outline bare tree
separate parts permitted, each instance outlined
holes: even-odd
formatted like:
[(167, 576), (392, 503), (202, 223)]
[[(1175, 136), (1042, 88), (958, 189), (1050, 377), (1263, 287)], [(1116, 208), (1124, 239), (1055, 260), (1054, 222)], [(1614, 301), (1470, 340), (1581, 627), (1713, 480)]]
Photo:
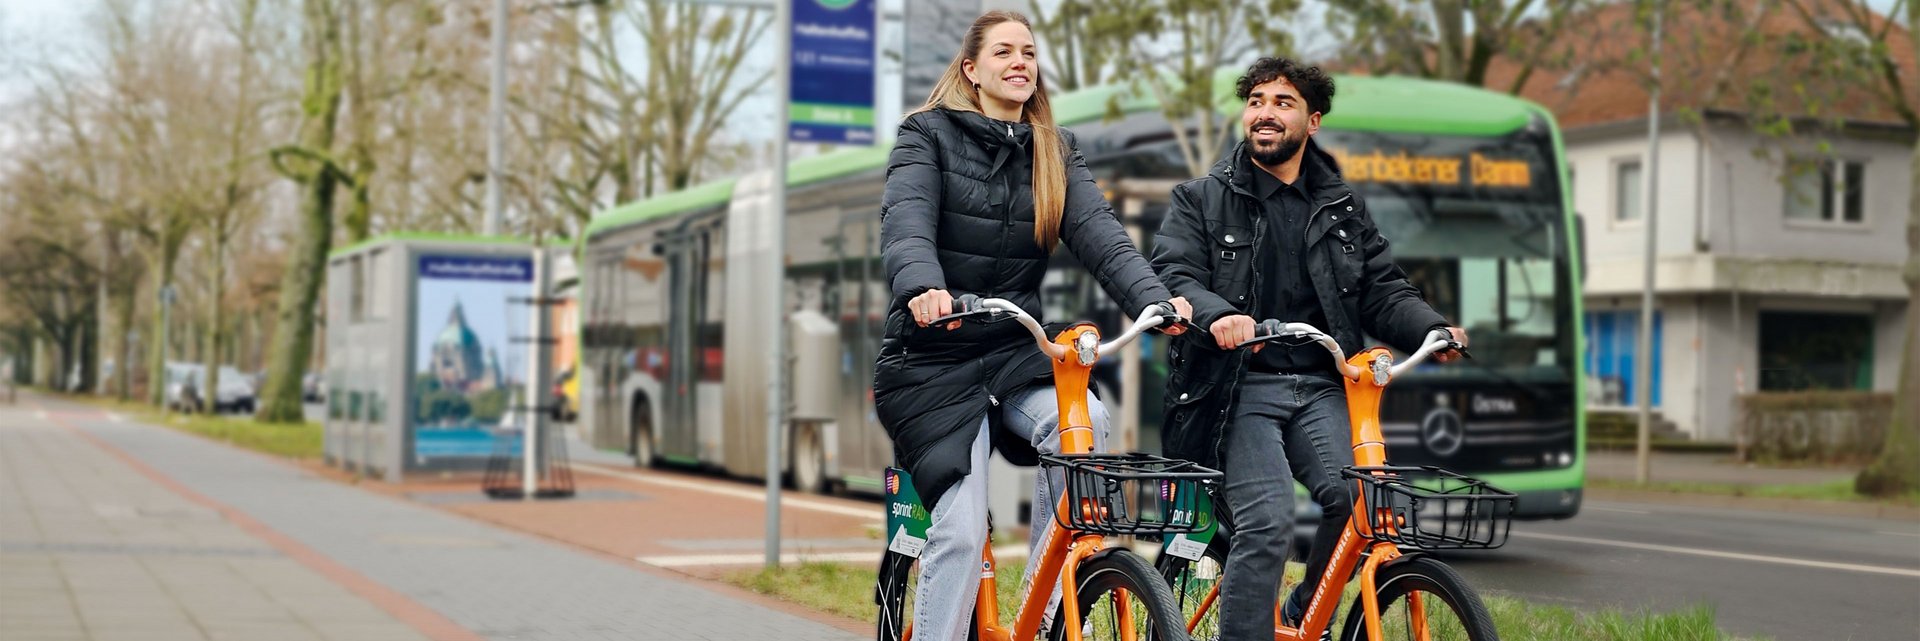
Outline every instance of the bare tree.
[(1260, 55), (1286, 55), (1292, 50), (1292, 39), (1286, 30), (1291, 16), (1299, 7), (1298, 0), (1116, 0), (1083, 9), (1084, 30), (1078, 34), (1081, 51), (1102, 50), (1112, 56), (1115, 77), (1128, 78), (1135, 87), (1156, 98), (1169, 122), (1190, 124), (1172, 128), (1188, 173), (1201, 176), (1222, 155), (1233, 127), (1217, 108), (1228, 90), (1215, 82), (1223, 67), (1244, 63)]
[[(1327, 22), (1344, 44), (1351, 62), (1375, 74), (1397, 73), (1451, 81), (1518, 94), (1538, 66), (1555, 61), (1550, 54), (1565, 36), (1575, 34), (1574, 16), (1598, 3), (1589, 0), (1332, 0)], [(1499, 86), (1490, 85), (1489, 69), (1497, 57), (1519, 62), (1519, 71)]]

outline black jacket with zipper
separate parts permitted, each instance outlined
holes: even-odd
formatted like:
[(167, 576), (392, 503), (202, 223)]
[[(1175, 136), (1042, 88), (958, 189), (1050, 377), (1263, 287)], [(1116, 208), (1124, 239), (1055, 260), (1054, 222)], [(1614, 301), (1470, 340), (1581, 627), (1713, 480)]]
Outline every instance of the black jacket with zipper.
[[(1287, 233), (1304, 233), (1306, 270), (1328, 326), (1322, 327), (1350, 356), (1361, 348), (1363, 331), (1406, 353), (1414, 350), (1429, 331), (1448, 326), (1392, 261), (1387, 240), (1380, 235), (1363, 201), (1341, 178), (1337, 162), (1310, 138), (1305, 147), (1312, 160), (1303, 164), (1312, 205), (1305, 228)], [(1152, 264), (1174, 295), (1187, 297), (1194, 310), (1193, 323), (1203, 329), (1229, 314), (1252, 314), (1265, 291), (1257, 268), (1260, 253), (1275, 250), (1259, 198), (1253, 194), (1251, 172), (1255, 170), (1244, 142), (1206, 176), (1180, 184), (1172, 192), (1171, 207), (1155, 239)], [(1247, 352), (1220, 350), (1212, 337), (1196, 331), (1172, 338), (1162, 437), (1164, 454), (1218, 468), (1224, 426), (1231, 417), (1239, 381), (1247, 370)]]
[[(917, 493), (931, 508), (948, 487), (970, 472), (969, 446), (982, 417), (997, 413), (998, 400), (1023, 387), (1050, 379), (1051, 367), (1026, 330), (1012, 320), (968, 320), (957, 330), (915, 325), (906, 302), (930, 289), (1008, 299), (1037, 317), (1042, 313), (1039, 290), (1051, 253), (1035, 243), (1029, 125), (995, 120), (979, 113), (935, 109), (906, 117), (891, 153), (881, 211), (883, 254), (892, 296), (875, 371), (874, 399), (877, 416), (893, 441), (896, 463), (911, 473)], [(1131, 312), (1172, 297), (1124, 231), (1075, 147), (1070, 133), (1062, 130), (1067, 156), (1066, 194), (1059, 236), (1072, 255), (1094, 275), (1106, 292)], [(1037, 457), (1030, 444), (995, 427), (993, 443), (1010, 462), (1032, 465)]]

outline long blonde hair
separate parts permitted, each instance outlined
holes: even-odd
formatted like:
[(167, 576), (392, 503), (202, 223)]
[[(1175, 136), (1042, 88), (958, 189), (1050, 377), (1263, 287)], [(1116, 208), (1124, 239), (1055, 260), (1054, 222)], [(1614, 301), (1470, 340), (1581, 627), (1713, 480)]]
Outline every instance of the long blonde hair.
[[(1024, 105), (1021, 120), (1032, 128), (1032, 181), (1035, 212), (1035, 241), (1041, 248), (1050, 252), (1058, 243), (1066, 190), (1065, 165), (1065, 149), (1051, 111), (1044, 72), (1035, 74), (1035, 92)], [(1023, 14), (997, 10), (983, 13), (967, 31), (960, 50), (935, 86), (928, 99), (915, 113), (940, 108), (985, 114), (980, 105), (979, 88), (965, 76), (964, 63), (980, 56), (987, 30), (1007, 22), (1016, 22), (1032, 30), (1029, 20)]]

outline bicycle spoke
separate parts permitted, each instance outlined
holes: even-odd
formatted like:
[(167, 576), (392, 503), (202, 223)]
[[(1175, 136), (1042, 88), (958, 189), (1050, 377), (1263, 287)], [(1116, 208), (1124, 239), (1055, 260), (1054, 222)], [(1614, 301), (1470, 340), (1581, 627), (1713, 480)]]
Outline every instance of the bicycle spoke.
[(1415, 591), (1389, 603), (1383, 603), (1382, 622), (1384, 639), (1414, 641), (1465, 641), (1469, 638), (1466, 626), (1459, 615), (1444, 600), (1433, 594), (1420, 591)]

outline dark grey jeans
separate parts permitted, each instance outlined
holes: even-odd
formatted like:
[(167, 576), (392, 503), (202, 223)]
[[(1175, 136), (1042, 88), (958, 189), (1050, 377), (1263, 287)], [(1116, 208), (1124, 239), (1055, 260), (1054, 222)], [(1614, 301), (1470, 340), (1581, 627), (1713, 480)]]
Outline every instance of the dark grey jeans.
[[(1341, 468), (1352, 464), (1350, 426), (1343, 387), (1335, 378), (1246, 372), (1239, 390), (1237, 403), (1224, 435), (1223, 492), (1231, 521), (1231, 544), (1221, 591), (1221, 639), (1270, 639), (1275, 626), (1274, 614), (1291, 535), (1295, 501), (1292, 480), (1298, 480), (1321, 507), (1324, 515), (1315, 537), (1303, 586), (1310, 586), (1325, 569), (1352, 508), (1352, 489), (1340, 477)], [(1303, 610), (1311, 590), (1294, 590), (1290, 612)]]

